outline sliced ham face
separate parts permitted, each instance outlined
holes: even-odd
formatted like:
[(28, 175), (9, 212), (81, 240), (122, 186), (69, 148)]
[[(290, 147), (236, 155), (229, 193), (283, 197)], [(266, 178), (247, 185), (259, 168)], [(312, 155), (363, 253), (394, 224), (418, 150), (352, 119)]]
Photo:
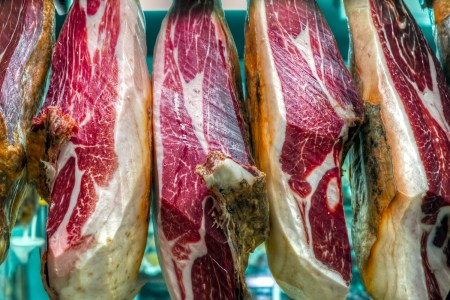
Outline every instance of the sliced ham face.
[(350, 157), (354, 215), (352, 234), (359, 267), (366, 286), (375, 299), (446, 299), (450, 285), (450, 233), (449, 229), (450, 213), (450, 93), (437, 60), (409, 11), (401, 0), (346, 0), (346, 6), (353, 43), (353, 70), (366, 106), (366, 120)]
[[(154, 94), (154, 137), (157, 168), (157, 208), (155, 213), (160, 261), (171, 297), (175, 299), (239, 299), (247, 296), (243, 273), (247, 261), (242, 256), (243, 265), (236, 259), (241, 253), (233, 243), (233, 230), (227, 231), (221, 209), (225, 207), (224, 203), (235, 203), (235, 199), (217, 199), (226, 194), (212, 193), (223, 187), (227, 194), (228, 177), (239, 181), (252, 162), (248, 149), (248, 135), (246, 129), (241, 82), (237, 53), (218, 1), (214, 0), (186, 1), (176, 0), (162, 24), (154, 54), (153, 78)], [(223, 166), (220, 159), (209, 156), (214, 151), (219, 151), (230, 164)], [(266, 211), (265, 224), (268, 217), (267, 206), (262, 203), (259, 210)], [(260, 175), (256, 173), (245, 177), (251, 181)], [(197, 166), (204, 163), (197, 170), (204, 180), (196, 173)], [(237, 235), (239, 242), (246, 238)], [(212, 172), (216, 177), (207, 177)], [(233, 185), (229, 191), (235, 192)], [(266, 234), (266, 230), (262, 230), (262, 235)], [(208, 192), (208, 185), (213, 191)], [(217, 163), (219, 168), (212, 167)]]
[(48, 71), (50, 66), (53, 38), (54, 16), (52, 0), (2, 0), (0, 4), (0, 145), (0, 263), (4, 261), (9, 245), (9, 237), (22, 201), (26, 198), (28, 187), (25, 187), (25, 152), (27, 148), (25, 136), (30, 129), (32, 119), (41, 105)]
[(49, 176), (51, 201), (47, 224), (48, 248), (43, 263), (43, 273), (48, 292), (54, 299), (130, 299), (137, 291), (136, 281), (146, 242), (148, 225), (148, 197), (150, 181), (150, 130), (148, 121), (150, 109), (151, 85), (146, 63), (146, 46), (143, 15), (137, 0), (80, 0), (75, 1), (67, 17), (55, 46), (50, 84), (43, 111), (33, 124), (36, 135), (44, 140), (47, 161), (43, 163)]
[(348, 140), (348, 129), (361, 121), (363, 109), (354, 85), (341, 57), (331, 31), (314, 0), (275, 0), (271, 1), (253, 0), (250, 4), (246, 40), (245, 63), (249, 95), (252, 138), (258, 167), (267, 174), (268, 195), (270, 203), (271, 226), (267, 246), (267, 252), (271, 271), (278, 283), (289, 296), (298, 299), (342, 299), (346, 296), (351, 277), (351, 264), (350, 247), (344, 217), (341, 194), (341, 173), (340, 168), (344, 143)]

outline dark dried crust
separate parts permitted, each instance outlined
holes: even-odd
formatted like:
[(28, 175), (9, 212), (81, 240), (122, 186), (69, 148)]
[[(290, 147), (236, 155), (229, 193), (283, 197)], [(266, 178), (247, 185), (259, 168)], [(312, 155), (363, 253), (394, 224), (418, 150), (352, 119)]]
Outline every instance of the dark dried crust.
[(437, 38), (436, 42), (439, 50), (445, 73), (448, 85), (450, 82), (450, 15), (437, 26)]
[(383, 211), (386, 209), (396, 194), (396, 188), (394, 182), (393, 168), (391, 159), (390, 150), (387, 142), (386, 133), (380, 114), (380, 106), (367, 103), (365, 105), (365, 120), (352, 148), (349, 153), (349, 166), (350, 182), (352, 194), (353, 221), (352, 230), (353, 244), (357, 259), (359, 269), (363, 271), (363, 277), (370, 259), (370, 251), (376, 239), (377, 232), (382, 216)]
[[(267, 196), (265, 174), (254, 167), (240, 165), (257, 178), (251, 186), (246, 180), (242, 180), (237, 186), (230, 186), (217, 184), (208, 188), (213, 195), (218, 207), (217, 213), (213, 212), (213, 216), (217, 224), (225, 231), (228, 238), (231, 243), (233, 257), (237, 271), (238, 288), (236, 298), (239, 299), (251, 299), (246, 286), (244, 273), (247, 267), (249, 255), (257, 246), (261, 244), (267, 239), (269, 231), (269, 206)], [(196, 173), (204, 178), (215, 171), (215, 162), (225, 160), (226, 156), (220, 152), (213, 152), (208, 155), (206, 163), (197, 167)]]
[[(245, 29), (245, 42), (244, 61), (246, 78), (247, 100), (249, 119), (249, 125), (251, 133), (251, 147), (253, 150), (253, 154), (258, 168), (262, 169), (261, 165), (262, 161), (259, 151), (254, 150), (262, 146), (264, 141), (259, 139), (259, 137), (266, 136), (261, 133), (267, 128), (263, 128), (267, 123), (261, 121), (261, 116), (265, 115), (260, 112), (265, 106), (260, 103), (264, 101), (261, 91), (264, 86), (263, 78), (260, 78), (261, 71), (259, 68), (262, 64), (260, 55), (258, 55), (258, 50), (256, 38), (256, 31), (254, 12), (255, 10), (249, 7)], [(250, 1), (249, 5), (251, 6), (255, 5), (255, 1)]]
[[(18, 131), (14, 133), (15, 144), (9, 144), (7, 139), (8, 135), (7, 128), (3, 117), (0, 113), (0, 222), (1, 226), (0, 231), (0, 262), (3, 261), (8, 248), (9, 242), (10, 230), (14, 227), (18, 212), (22, 202), (25, 198), (22, 194), (25, 189), (26, 180), (24, 173), (26, 163), (25, 146), (19, 140), (19, 136)], [(21, 128), (25, 131), (29, 130), (32, 118), (41, 104), (45, 88), (46, 77), (50, 66), (53, 41), (54, 21), (53, 4), (51, 0), (44, 0), (43, 19), (43, 25), (41, 33), (33, 51), (23, 70), (21, 86), (22, 114)]]
[(433, 9), (434, 15), (432, 17), (430, 12), (431, 20), (434, 21), (436, 25), (435, 30), (435, 39), (437, 47), (438, 48), (448, 84), (450, 84), (450, 1), (446, 0), (423, 0), (422, 6), (427, 8)]
[(56, 292), (50, 287), (48, 274), (47, 265), (47, 252), (44, 252), (41, 258), (41, 277), (44, 288), (48, 295), (51, 300), (57, 300)]
[(23, 128), (29, 129), (33, 118), (36, 114), (41, 106), (45, 90), (45, 83), (51, 63), (52, 49), (54, 42), (54, 29), (55, 25), (54, 8), (52, 0), (43, 0), (44, 4), (43, 13), (43, 26), (41, 35), (36, 45), (35, 49), (32, 53), (24, 69), (22, 76), (22, 88), (23, 110)]

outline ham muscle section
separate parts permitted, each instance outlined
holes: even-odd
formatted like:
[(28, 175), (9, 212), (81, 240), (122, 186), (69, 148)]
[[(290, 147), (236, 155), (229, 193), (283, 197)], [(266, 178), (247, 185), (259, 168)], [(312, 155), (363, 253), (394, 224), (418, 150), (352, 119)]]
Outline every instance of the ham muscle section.
[(54, 16), (52, 0), (2, 0), (0, 4), (0, 145), (0, 264), (4, 259), (8, 250), (10, 233), (15, 223), (16, 217), (21, 204), (27, 193), (25, 185), (25, 166), (26, 136), (30, 128), (32, 119), (41, 105), (47, 73), (50, 66), (53, 37)]
[(40, 132), (45, 132), (48, 162), (44, 163), (49, 174), (55, 174), (48, 178), (51, 188), (51, 200), (47, 224), (48, 248), (43, 267), (48, 292), (55, 299), (129, 299), (136, 291), (136, 280), (146, 241), (148, 224), (148, 196), (150, 181), (150, 147), (148, 122), (151, 92), (146, 60), (146, 47), (143, 16), (136, 0), (77, 0), (73, 5), (62, 29), (55, 47), (50, 85), (42, 114), (33, 125), (38, 137)]
[[(244, 120), (243, 100), (237, 53), (218, 1), (213, 0), (187, 1), (176, 0), (162, 24), (154, 54), (154, 130), (157, 170), (157, 202), (156, 219), (160, 261), (172, 299), (239, 299), (247, 296), (243, 275), (247, 259), (242, 253), (247, 253), (265, 239), (268, 221), (268, 208), (265, 202), (265, 192), (258, 191), (262, 176), (251, 168), (252, 161), (248, 151), (248, 137)], [(249, 196), (255, 191), (254, 195), (263, 195), (263, 201), (258, 205)], [(251, 222), (255, 208), (261, 215), (261, 221)], [(242, 212), (248, 213), (248, 227), (238, 225), (247, 223), (239, 217)], [(248, 189), (248, 193), (243, 193), (240, 184), (245, 189), (253, 184), (256, 189)], [(247, 230), (252, 227), (258, 229), (253, 233)], [(245, 238), (254, 239), (254, 244)], [(236, 226), (229, 221), (236, 222)]]
[(267, 245), (267, 252), (272, 273), (279, 284), (289, 296), (299, 299), (343, 299), (346, 295), (351, 278), (351, 266), (350, 247), (344, 217), (341, 194), (341, 174), (340, 169), (343, 147), (348, 135), (349, 128), (359, 122), (362, 116), (362, 106), (353, 83), (340, 55), (333, 36), (315, 1), (311, 0), (286, 1), (282, 0), (265, 1), (253, 0), (250, 4), (248, 24), (246, 31), (245, 65), (248, 83), (252, 134), (258, 167), (267, 174), (268, 196), (270, 203), (271, 228)]
[(375, 299), (446, 299), (450, 285), (450, 135), (450, 94), (438, 62), (418, 26), (401, 0), (346, 0), (346, 6), (353, 42), (353, 71), (366, 105), (366, 120), (350, 157), (354, 215), (352, 232), (359, 267), (366, 286)]

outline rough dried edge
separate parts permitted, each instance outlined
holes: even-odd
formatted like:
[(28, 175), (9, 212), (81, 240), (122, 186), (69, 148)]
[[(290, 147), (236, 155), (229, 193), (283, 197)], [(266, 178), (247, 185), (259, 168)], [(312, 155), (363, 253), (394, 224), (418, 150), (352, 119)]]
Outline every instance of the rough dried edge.
[(78, 128), (77, 124), (68, 114), (64, 115), (58, 107), (50, 106), (38, 117), (33, 120), (32, 128), (27, 137), (27, 143), (28, 147), (27, 156), (28, 163), (27, 167), (28, 171), (28, 179), (30, 183), (34, 184), (40, 196), (50, 203), (50, 193), (53, 177), (48, 175), (55, 172), (57, 159), (61, 146), (70, 139), (73, 134), (77, 132)]
[(353, 219), (352, 228), (353, 246), (356, 254), (358, 267), (361, 271), (363, 280), (367, 286), (371, 284), (367, 279), (371, 263), (370, 262), (375, 259), (371, 254), (372, 248), (377, 239), (377, 232), (382, 218), (382, 214), (396, 196), (397, 192), (395, 185), (394, 177), (389, 145), (387, 144), (386, 132), (380, 116), (380, 106), (367, 103), (365, 105), (365, 121), (357, 138), (349, 154), (349, 170), (350, 184), (352, 192), (352, 199)]
[(430, 18), (432, 23), (435, 23), (434, 31), (434, 35), (436, 44), (439, 51), (438, 55), (440, 59), (446, 76), (447, 82), (450, 86), (450, 1), (446, 0), (423, 0), (422, 5), (424, 8), (426, 7), (430, 9)]
[(47, 267), (47, 251), (46, 251), (42, 254), (41, 259), (41, 277), (44, 288), (48, 295), (51, 300), (55, 300), (57, 299), (56, 292), (50, 287), (49, 283)]
[[(10, 145), (7, 140), (7, 129), (2, 115), (0, 113), (0, 179), (0, 202), (5, 213), (5, 219), (0, 221), (3, 233), (0, 238), (6, 240), (6, 244), (5, 253), (0, 253), (0, 264), (5, 259), (5, 255), (9, 245), (9, 239), (10, 233), (15, 224), (19, 209), (26, 196), (22, 194), (25, 190), (26, 178), (25, 174), (26, 158), (25, 150), (27, 146), (22, 144), (19, 140), (19, 136), (18, 132), (14, 132), (15, 140), (15, 145)], [(54, 43), (54, 34), (55, 20), (52, 0), (44, 0), (42, 30), (34, 49), (31, 54), (23, 70), (21, 86), (21, 97), (23, 106), (22, 110), (23, 116), (22, 122), (24, 130), (29, 130), (32, 118), (42, 103), (48, 71), (51, 61), (52, 47)]]
[[(269, 231), (269, 208), (267, 196), (265, 174), (259, 171), (256, 167), (239, 165), (244, 169), (250, 173), (255, 177), (255, 182), (251, 185), (244, 179), (240, 182), (238, 186), (227, 186), (227, 181), (222, 185), (215, 185), (208, 188), (215, 201), (216, 209), (212, 211), (212, 217), (214, 218), (216, 225), (223, 229), (227, 236), (236, 269), (236, 279), (238, 288), (236, 298), (239, 299), (252, 299), (245, 283), (245, 271), (247, 267), (249, 255), (257, 246), (261, 244), (267, 239)], [(226, 159), (232, 159), (217, 151), (209, 153), (205, 164), (197, 166), (196, 173), (201, 176), (204, 182), (206, 176), (213, 174), (218, 163)]]

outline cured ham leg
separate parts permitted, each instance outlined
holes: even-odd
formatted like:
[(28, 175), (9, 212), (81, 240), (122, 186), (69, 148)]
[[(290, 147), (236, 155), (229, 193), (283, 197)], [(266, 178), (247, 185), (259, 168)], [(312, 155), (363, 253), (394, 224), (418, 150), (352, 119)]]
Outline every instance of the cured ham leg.
[(291, 297), (298, 299), (342, 299), (346, 296), (351, 277), (351, 265), (350, 248), (343, 210), (341, 192), (341, 164), (344, 145), (348, 138), (348, 129), (361, 121), (363, 110), (354, 85), (341, 57), (331, 31), (314, 0), (275, 0), (271, 1), (253, 0), (250, 4), (246, 34), (245, 69), (247, 74), (252, 134), (258, 167), (267, 174), (268, 196), (270, 204), (271, 227), (267, 247), (267, 252), (271, 271), (281, 288)]
[(25, 187), (26, 177), (26, 136), (31, 127), (32, 119), (41, 105), (48, 71), (50, 66), (53, 41), (54, 15), (54, 8), (51, 0), (1, 0), (0, 5), (0, 147), (0, 264), (5, 259), (9, 246), (10, 233), (15, 223), (20, 206), (26, 196), (28, 187)]
[(154, 54), (153, 82), (154, 86), (154, 135), (157, 169), (157, 208), (155, 213), (160, 261), (171, 297), (175, 299), (239, 299), (248, 297), (244, 277), (248, 253), (265, 239), (268, 227), (268, 208), (263, 175), (252, 169), (252, 159), (249, 154), (247, 133), (237, 53), (218, 0), (176, 0), (162, 24)]
[(148, 199), (150, 180), (150, 130), (148, 122), (150, 109), (151, 85), (146, 63), (146, 47), (143, 15), (137, 0), (76, 0), (72, 6), (55, 46), (50, 85), (41, 116), (34, 120), (32, 140), (36, 155), (42, 154), (46, 160), (41, 166), (47, 171), (51, 197), (47, 225), (48, 248), (43, 260), (44, 282), (51, 297), (58, 299), (130, 299), (139, 291), (136, 281), (147, 238), (148, 222)]
[(350, 168), (354, 215), (352, 232), (359, 268), (368, 291), (376, 299), (446, 299), (450, 286), (450, 119), (450, 94), (438, 62), (409, 11), (401, 0), (345, 0), (353, 43), (353, 72), (365, 104), (366, 119), (356, 144), (350, 155)]

